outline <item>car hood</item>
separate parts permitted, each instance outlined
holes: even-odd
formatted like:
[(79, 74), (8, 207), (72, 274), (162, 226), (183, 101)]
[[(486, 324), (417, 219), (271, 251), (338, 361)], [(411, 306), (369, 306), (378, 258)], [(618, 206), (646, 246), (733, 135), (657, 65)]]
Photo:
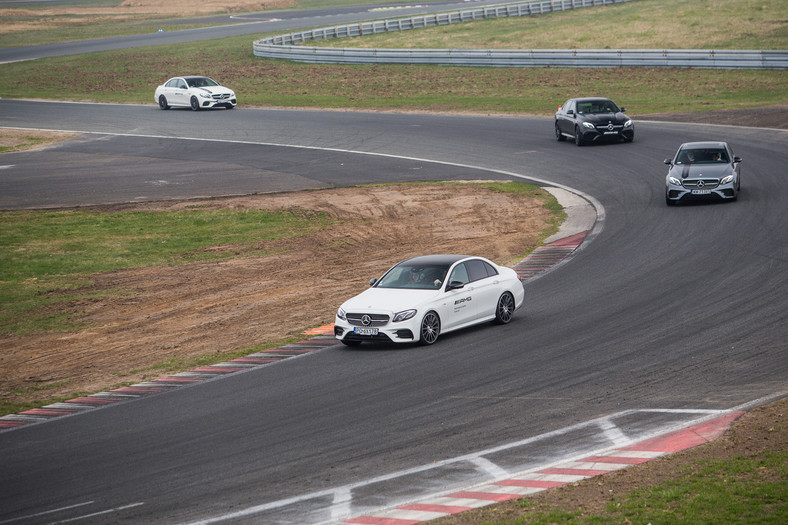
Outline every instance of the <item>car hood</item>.
[(341, 307), (347, 312), (398, 312), (403, 310), (416, 308), (440, 294), (442, 290), (398, 289), (373, 287), (343, 303)]
[(596, 124), (604, 124), (610, 122), (619, 123), (623, 123), (630, 119), (623, 113), (619, 112), (614, 114), (609, 113), (599, 114), (588, 114), (582, 115), (583, 119), (588, 122)]
[(232, 90), (223, 86), (216, 86), (212, 87), (207, 87), (193, 88), (207, 92), (210, 94), (233, 94)]
[(693, 178), (722, 178), (732, 173), (732, 168), (730, 164), (681, 164), (677, 165), (673, 165), (669, 171), (669, 175), (680, 179)]

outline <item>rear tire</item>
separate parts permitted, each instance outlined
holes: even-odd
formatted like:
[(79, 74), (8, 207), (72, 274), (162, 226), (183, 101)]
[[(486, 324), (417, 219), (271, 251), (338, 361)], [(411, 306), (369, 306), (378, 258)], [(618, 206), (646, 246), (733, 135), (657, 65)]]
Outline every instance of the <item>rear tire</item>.
[(515, 300), (511, 293), (505, 292), (500, 297), (496, 306), (495, 318), (493, 322), (495, 324), (508, 324), (512, 319), (515, 308)]
[(564, 141), (567, 139), (566, 138), (562, 133), (558, 124), (556, 121), (555, 126), (555, 133), (557, 141)]

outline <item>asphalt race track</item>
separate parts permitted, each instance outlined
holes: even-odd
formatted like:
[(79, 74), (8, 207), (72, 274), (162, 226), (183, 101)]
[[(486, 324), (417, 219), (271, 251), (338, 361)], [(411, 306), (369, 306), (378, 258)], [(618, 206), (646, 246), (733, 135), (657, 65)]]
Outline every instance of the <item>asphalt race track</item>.
[[(81, 131), (80, 137), (40, 151), (0, 156), (0, 208), (46, 207), (276, 191), (384, 181), (529, 177), (573, 188), (596, 199), (602, 213), (593, 236), (568, 263), (526, 285), (526, 305), (508, 326), (483, 326), (444, 336), (434, 347), (345, 347), (337, 345), (274, 365), (70, 417), (0, 432), (0, 523), (53, 523), (80, 517), (76, 523), (186, 523), (239, 514), (227, 523), (326, 523), (481, 478), (455, 469), (375, 488), (369, 481), (552, 433), (564, 436), (497, 462), (500, 469), (544, 464), (582, 449), (604, 446), (605, 435), (582, 424), (616, 414), (619, 436), (635, 437), (692, 419), (686, 414), (727, 410), (788, 390), (788, 238), (786, 168), (788, 164), (788, 131), (637, 121), (634, 143), (580, 147), (554, 140), (552, 119), (274, 110), (161, 111), (154, 105), (98, 105), (1, 100), (0, 126)], [(736, 203), (665, 206), (663, 161), (682, 141), (726, 139), (742, 159), (742, 191)]]

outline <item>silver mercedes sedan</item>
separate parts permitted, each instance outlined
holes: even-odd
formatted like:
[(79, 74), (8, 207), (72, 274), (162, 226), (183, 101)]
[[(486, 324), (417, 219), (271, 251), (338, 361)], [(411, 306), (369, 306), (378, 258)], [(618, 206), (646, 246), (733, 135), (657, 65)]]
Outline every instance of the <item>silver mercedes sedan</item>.
[(709, 142), (685, 142), (678, 149), (674, 157), (663, 160), (669, 169), (666, 179), (666, 190), (665, 197), (667, 205), (672, 206), (679, 202), (694, 200), (722, 200), (732, 201), (736, 200), (741, 187), (740, 166), (742, 159), (734, 154), (729, 144), (725, 142)]

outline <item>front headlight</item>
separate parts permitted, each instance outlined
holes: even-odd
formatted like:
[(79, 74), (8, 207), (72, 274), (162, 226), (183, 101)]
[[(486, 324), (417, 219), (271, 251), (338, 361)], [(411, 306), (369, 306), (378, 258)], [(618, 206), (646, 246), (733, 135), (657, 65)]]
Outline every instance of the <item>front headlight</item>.
[(722, 180), (721, 178), (720, 184), (727, 184), (732, 182), (734, 178), (734, 176), (733, 174), (725, 176)]
[(212, 95), (208, 93), (204, 92), (201, 91), (199, 94), (200, 97), (209, 99), (212, 98)]
[(628, 120), (624, 123), (624, 127), (631, 127), (633, 123), (631, 119), (629, 120)]
[(393, 317), (392, 322), (399, 322), (410, 319), (416, 314), (417, 310), (413, 309), (397, 312)]
[(595, 126), (591, 123), (587, 122), (583, 122), (583, 126), (587, 128), (594, 129), (595, 129)]
[(346, 321), (346, 312), (340, 307), (337, 312), (337, 314), (336, 314), (338, 318), (344, 321)]
[(678, 179), (675, 177), (671, 177), (668, 177), (668, 179), (670, 183), (678, 186), (682, 186), (682, 182)]

